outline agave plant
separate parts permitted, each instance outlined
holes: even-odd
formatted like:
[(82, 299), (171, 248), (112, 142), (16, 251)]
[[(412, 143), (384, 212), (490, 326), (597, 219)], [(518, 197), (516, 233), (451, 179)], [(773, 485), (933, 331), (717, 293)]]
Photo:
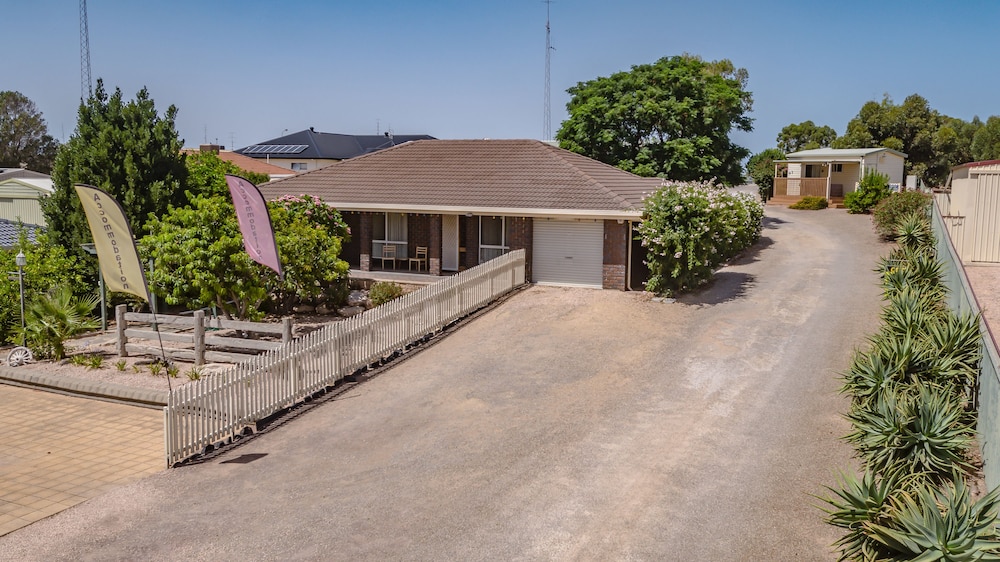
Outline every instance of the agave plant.
[(850, 368), (842, 375), (844, 382), (841, 391), (851, 395), (856, 403), (864, 404), (875, 398), (879, 394), (889, 390), (892, 386), (900, 382), (899, 372), (883, 354), (875, 352), (864, 353), (856, 352)]
[(896, 241), (904, 248), (915, 250), (932, 249), (934, 244), (934, 239), (932, 230), (927, 216), (924, 213), (916, 212), (903, 217), (897, 227), (896, 234)]
[(908, 335), (913, 336), (926, 330), (927, 325), (946, 313), (946, 309), (940, 296), (931, 292), (923, 291), (918, 287), (906, 285), (889, 297), (887, 305), (883, 308), (881, 316), (884, 324), (883, 331), (900, 336)]
[(64, 341), (75, 335), (99, 326), (98, 321), (89, 316), (98, 302), (98, 296), (79, 298), (73, 295), (71, 290), (67, 285), (54, 289), (33, 302), (25, 309), (25, 318), (26, 324), (25, 333), (29, 346), (40, 356), (61, 360), (65, 355)]
[(942, 319), (927, 326), (924, 338), (929, 348), (933, 349), (935, 354), (933, 369), (938, 373), (938, 378), (948, 380), (963, 392), (967, 393), (973, 389), (978, 375), (982, 351), (982, 340), (979, 315), (949, 313)]
[(905, 469), (913, 473), (923, 473), (932, 478), (946, 475), (956, 470), (967, 470), (972, 468), (965, 457), (973, 441), (974, 429), (966, 420), (960, 403), (951, 393), (932, 387), (914, 386), (909, 393), (882, 393), (866, 407), (855, 407), (847, 416), (853, 427), (852, 432), (845, 439), (853, 444), (870, 469), (877, 472)]
[(874, 520), (863, 523), (866, 540), (876, 542), (888, 552), (884, 559), (892, 560), (951, 561), (955, 562), (978, 561), (1000, 561), (1000, 539), (997, 532), (997, 516), (1000, 509), (1000, 488), (994, 490), (974, 503), (970, 499), (969, 491), (960, 475), (955, 474), (952, 481), (939, 489), (929, 485), (919, 486), (916, 491), (903, 491), (892, 498), (896, 512), (891, 519)]
[(884, 557), (889, 552), (885, 545), (869, 536), (869, 525), (891, 525), (893, 516), (892, 499), (910, 485), (912, 478), (899, 471), (890, 472), (881, 477), (871, 471), (867, 471), (859, 478), (851, 474), (841, 474), (839, 480), (839, 488), (826, 487), (834, 495), (829, 497), (817, 497), (829, 506), (820, 508), (827, 514), (826, 523), (848, 530), (846, 534), (833, 545), (841, 551), (838, 561), (853, 560), (876, 560)]

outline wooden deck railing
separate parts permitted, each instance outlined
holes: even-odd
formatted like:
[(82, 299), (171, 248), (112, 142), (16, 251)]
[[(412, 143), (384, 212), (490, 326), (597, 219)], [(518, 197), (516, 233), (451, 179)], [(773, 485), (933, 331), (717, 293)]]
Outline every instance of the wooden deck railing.
[(812, 196), (827, 197), (827, 178), (774, 178), (774, 196)]
[(199, 454), (207, 448), (229, 440), (260, 420), (300, 402), (362, 368), (386, 358), (491, 302), (502, 295), (525, 283), (525, 251), (521, 249), (509, 253), (348, 319), (333, 323), (279, 348), (267, 352), (219, 374), (181, 386), (170, 394), (164, 411), (166, 462), (168, 467)]

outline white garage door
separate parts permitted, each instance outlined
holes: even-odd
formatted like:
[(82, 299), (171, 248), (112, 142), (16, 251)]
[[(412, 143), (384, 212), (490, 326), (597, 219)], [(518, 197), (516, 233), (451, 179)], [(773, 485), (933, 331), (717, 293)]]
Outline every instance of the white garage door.
[(534, 219), (533, 224), (533, 243), (532, 280), (537, 283), (544, 284), (601, 288), (603, 267), (603, 242), (604, 234), (603, 221), (596, 220), (586, 221), (577, 221)]

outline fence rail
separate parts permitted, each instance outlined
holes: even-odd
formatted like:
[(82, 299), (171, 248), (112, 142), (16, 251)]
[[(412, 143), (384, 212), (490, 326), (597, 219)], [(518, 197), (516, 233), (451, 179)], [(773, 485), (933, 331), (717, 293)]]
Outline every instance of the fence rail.
[[(980, 318), (980, 327), (983, 345), (979, 381), (979, 412), (977, 426), (987, 487), (993, 489), (1000, 484), (1000, 372), (1000, 356), (995, 339), (985, 319)], [(949, 235), (949, 229), (939, 200), (933, 205), (932, 226), (935, 234), (938, 259), (942, 262), (944, 281), (949, 290), (948, 301), (949, 308), (959, 314), (980, 314), (981, 310), (967, 277), (958, 253)]]
[(774, 196), (812, 196), (827, 197), (827, 178), (774, 178)]
[(166, 461), (168, 467), (199, 454), (210, 446), (227, 441), (262, 419), (300, 402), (362, 368), (389, 357), (525, 283), (525, 251), (517, 250), (343, 321), (330, 324), (282, 347), (262, 354), (219, 374), (180, 387), (171, 393), (164, 411)]

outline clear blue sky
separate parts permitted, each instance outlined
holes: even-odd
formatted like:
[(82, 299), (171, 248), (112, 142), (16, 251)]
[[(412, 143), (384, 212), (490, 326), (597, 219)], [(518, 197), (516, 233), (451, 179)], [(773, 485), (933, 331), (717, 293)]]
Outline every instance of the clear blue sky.
[[(171, 103), (179, 108), (177, 127), (187, 147), (207, 140), (238, 148), (312, 126), (323, 132), (371, 134), (391, 128), (397, 134), (428, 134), (441, 138), (538, 138), (542, 137), (546, 6), (541, 0), (305, 1), (212, 0), (136, 1), (89, 0), (88, 4), (92, 75), (130, 99), (145, 85), (162, 113)], [(809, 119), (842, 132), (864, 102), (889, 94), (897, 103), (917, 92), (941, 113), (964, 119), (1000, 114), (999, 52), (990, 26), (1000, 19), (1000, 2), (864, 1), (802, 2), (583, 0), (556, 0), (551, 4), (552, 46), (551, 81), (552, 133), (566, 116), (567, 88), (587, 80), (684, 52), (712, 60), (727, 58), (747, 70), (754, 99), (754, 132), (734, 134), (734, 141), (756, 152), (772, 146), (781, 127)], [(63, 141), (73, 133), (80, 94), (80, 47), (78, 2), (70, 0), (5, 1), (1, 90), (18, 90), (38, 104), (53, 136)]]

